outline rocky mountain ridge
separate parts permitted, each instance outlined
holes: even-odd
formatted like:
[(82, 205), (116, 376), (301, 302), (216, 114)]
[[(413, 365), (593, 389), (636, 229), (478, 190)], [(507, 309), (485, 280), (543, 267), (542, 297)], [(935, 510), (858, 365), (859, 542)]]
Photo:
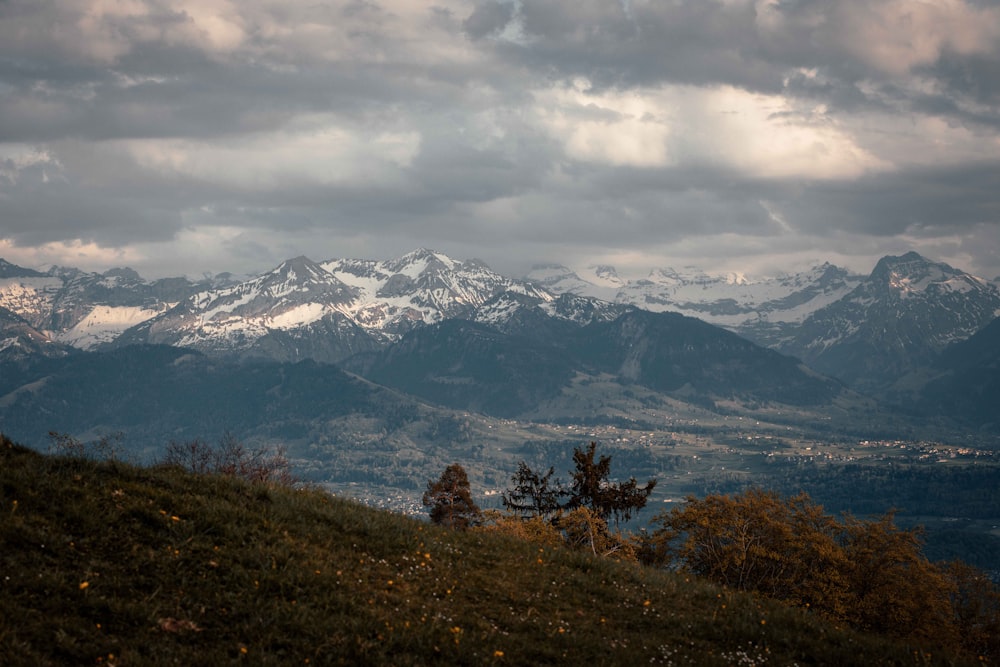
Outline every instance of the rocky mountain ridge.
[(357, 353), (382, 347), (414, 328), (454, 318), (471, 318), (476, 308), (500, 293), (520, 294), (543, 302), (554, 297), (526, 283), (503, 277), (476, 260), (460, 262), (428, 249), (419, 249), (393, 260), (331, 260), (321, 263), (302, 257), (291, 259), (259, 277), (218, 290), (201, 292), (126, 332), (115, 344), (165, 344), (188, 347), (211, 353), (246, 355), (293, 362), (305, 358), (335, 363)]
[(988, 325), (1000, 315), (1000, 292), (996, 285), (945, 264), (931, 261), (914, 252), (899, 256), (888, 256), (881, 259), (868, 277), (844, 297), (814, 312), (796, 329), (791, 337), (775, 346), (779, 351), (799, 357), (818, 371), (836, 376), (856, 388), (876, 393), (888, 392), (895, 381), (934, 361), (948, 346), (968, 339)]
[(799, 358), (820, 372), (837, 377), (853, 387), (877, 394), (890, 391), (894, 382), (933, 360), (947, 345), (969, 338), (1000, 314), (1000, 292), (994, 284), (914, 253), (882, 259), (867, 278), (825, 262), (801, 273), (756, 279), (739, 273), (713, 277), (697, 271), (655, 270), (642, 280), (624, 280), (612, 266), (598, 266), (579, 273), (558, 265), (539, 267), (522, 280), (502, 276), (478, 260), (459, 261), (432, 250), (423, 248), (389, 260), (335, 259), (317, 262), (303, 256), (287, 260), (269, 272), (239, 282), (224, 277), (196, 281), (179, 278), (145, 281), (131, 269), (114, 269), (101, 274), (56, 267), (44, 273), (0, 262), (0, 307), (8, 311), (6, 330), (16, 330), (25, 350), (48, 341), (86, 350), (112, 345), (161, 344), (194, 348), (209, 354), (288, 361), (340, 362), (352, 356), (385, 349), (411, 331), (452, 319), (480, 322), (506, 335), (525, 335), (534, 339), (567, 339), (575, 330), (595, 322), (610, 322), (633, 310), (681, 313), (723, 327), (761, 345)]

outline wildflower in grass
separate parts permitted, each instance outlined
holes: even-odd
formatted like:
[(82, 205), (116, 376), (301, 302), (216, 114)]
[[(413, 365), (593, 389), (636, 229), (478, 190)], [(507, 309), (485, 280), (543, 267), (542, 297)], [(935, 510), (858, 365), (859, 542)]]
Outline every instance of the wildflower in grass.
[(79, 590), (83, 590), (87, 589), (90, 585), (88, 581), (84, 581), (79, 584)]
[(198, 632), (203, 631), (195, 622), (187, 619), (179, 619), (171, 617), (158, 619), (157, 627), (162, 631), (167, 633)]
[(493, 654), (494, 658), (500, 658), (504, 657), (504, 652), (501, 650), (495, 650)]

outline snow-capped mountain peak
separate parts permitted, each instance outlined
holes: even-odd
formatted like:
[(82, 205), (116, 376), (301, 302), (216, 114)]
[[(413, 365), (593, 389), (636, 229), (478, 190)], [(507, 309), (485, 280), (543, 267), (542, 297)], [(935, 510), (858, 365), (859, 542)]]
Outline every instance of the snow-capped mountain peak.
[(124, 341), (160, 342), (218, 352), (255, 351), (294, 360), (308, 354), (326, 361), (337, 361), (343, 356), (395, 338), (417, 326), (457, 317), (470, 317), (475, 309), (495, 295), (508, 291), (547, 301), (553, 298), (548, 292), (529, 284), (500, 276), (478, 260), (458, 261), (430, 249), (419, 249), (397, 258), (386, 260), (335, 259), (318, 263), (306, 257), (290, 258), (268, 273), (232, 286), (200, 292), (172, 310), (131, 331)]
[(614, 267), (607, 265), (598, 265), (590, 267), (589, 272), (597, 285), (607, 287), (620, 287), (626, 283), (619, 275)]
[[(900, 256), (888, 256), (881, 259), (870, 275), (845, 297), (813, 313), (780, 349), (801, 358), (819, 370), (854, 383), (862, 383), (863, 388), (877, 390), (922, 363), (926, 363), (948, 345), (970, 337), (994, 319), (1000, 309), (1000, 292), (995, 285), (942, 263), (933, 262), (913, 252)], [(879, 355), (872, 355), (871, 350), (879, 350)]]

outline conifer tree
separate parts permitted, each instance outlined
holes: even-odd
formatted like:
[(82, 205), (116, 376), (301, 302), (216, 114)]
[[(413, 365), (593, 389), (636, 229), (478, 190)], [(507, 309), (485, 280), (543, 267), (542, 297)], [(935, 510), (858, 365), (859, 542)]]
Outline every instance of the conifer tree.
[(519, 464), (518, 470), (512, 477), (513, 487), (502, 494), (505, 508), (526, 518), (550, 515), (561, 511), (587, 508), (605, 524), (611, 519), (628, 521), (633, 515), (644, 507), (656, 484), (656, 480), (651, 478), (645, 486), (640, 487), (634, 477), (624, 482), (613, 482), (609, 481), (611, 456), (596, 456), (596, 442), (591, 442), (587, 449), (575, 448), (573, 458), (575, 469), (572, 474), (572, 482), (567, 489), (559, 480), (551, 481), (554, 471), (552, 467), (543, 475), (535, 472), (523, 461)]
[(481, 512), (472, 497), (470, 485), (466, 471), (460, 464), (456, 463), (448, 466), (437, 481), (430, 480), (422, 499), (423, 504), (430, 508), (430, 518), (435, 523), (457, 529), (466, 529), (478, 522)]
[(585, 451), (576, 447), (573, 458), (576, 468), (572, 475), (572, 483), (569, 491), (570, 499), (564, 506), (567, 510), (586, 506), (607, 522), (613, 517), (616, 523), (620, 520), (628, 521), (633, 515), (644, 507), (656, 484), (656, 479), (650, 479), (645, 486), (639, 487), (634, 477), (625, 482), (614, 483), (609, 481), (611, 457), (603, 455), (596, 459), (596, 442), (591, 442)]
[(501, 495), (505, 509), (526, 518), (547, 516), (560, 509), (560, 499), (567, 494), (561, 483), (557, 480), (553, 482), (554, 467), (550, 467), (544, 475), (535, 472), (523, 461), (518, 464), (517, 472), (510, 478), (514, 486)]

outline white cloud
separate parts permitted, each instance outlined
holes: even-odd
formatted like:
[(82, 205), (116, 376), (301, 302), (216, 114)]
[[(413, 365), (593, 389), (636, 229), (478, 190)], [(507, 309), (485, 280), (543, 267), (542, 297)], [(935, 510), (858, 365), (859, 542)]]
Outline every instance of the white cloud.
[(590, 92), (588, 82), (580, 81), (536, 93), (536, 111), (542, 123), (562, 144), (569, 158), (615, 166), (649, 167), (713, 165), (739, 171), (749, 176), (770, 179), (851, 179), (872, 171), (888, 169), (891, 165), (872, 154), (822, 110), (800, 111), (792, 101), (781, 96), (757, 94), (729, 86), (704, 87), (669, 85), (652, 88)]
[(671, 161), (666, 149), (670, 128), (660, 96), (643, 91), (609, 92), (594, 94), (588, 93), (589, 81), (579, 80), (567, 85), (536, 92), (536, 112), (543, 123), (555, 137), (561, 140), (568, 156), (578, 160), (624, 166), (650, 167), (667, 165)]
[(845, 49), (865, 62), (891, 75), (902, 76), (918, 67), (935, 63), (946, 50), (965, 55), (997, 53), (1000, 34), (1000, 7), (979, 7), (961, 0), (851, 0), (837, 3), (832, 13), (836, 27), (827, 34)]
[(20, 266), (31, 268), (46, 268), (53, 265), (69, 266), (86, 270), (103, 271), (111, 267), (140, 263), (147, 259), (143, 254), (132, 247), (124, 248), (115, 248), (103, 247), (97, 244), (76, 239), (31, 246), (22, 246), (15, 244), (12, 240), (0, 237), (0, 257)]
[(343, 126), (328, 115), (301, 116), (282, 130), (249, 136), (238, 142), (171, 139), (125, 140), (115, 143), (140, 167), (171, 176), (179, 176), (240, 189), (269, 188), (298, 183), (325, 184), (357, 184), (397, 180), (399, 168), (409, 166), (420, 147), (420, 134), (414, 131), (367, 131)]

